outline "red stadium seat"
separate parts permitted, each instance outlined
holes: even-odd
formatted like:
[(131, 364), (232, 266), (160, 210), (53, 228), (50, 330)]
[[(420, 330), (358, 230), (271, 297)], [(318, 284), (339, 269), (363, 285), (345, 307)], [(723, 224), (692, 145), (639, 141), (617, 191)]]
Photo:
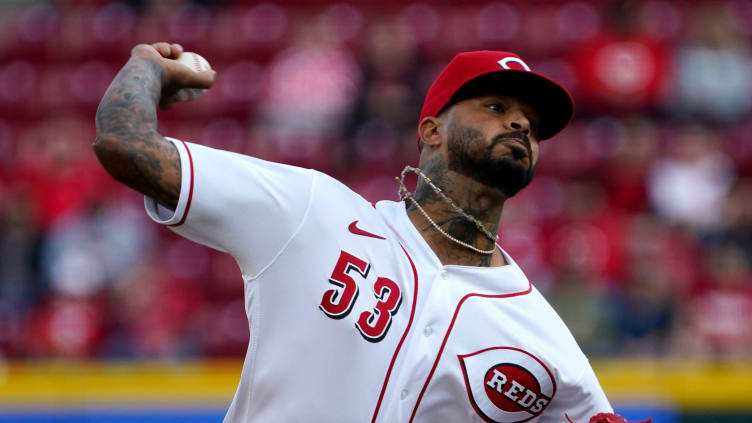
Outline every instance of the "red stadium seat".
[(37, 6), (25, 10), (16, 17), (15, 24), (15, 33), (13, 39), (13, 50), (14, 56), (37, 62), (49, 60), (53, 52), (60, 29), (60, 15), (59, 10), (45, 3), (42, 3)]
[(32, 113), (37, 93), (38, 75), (38, 66), (26, 60), (15, 60), (4, 64), (0, 63), (0, 108), (5, 116), (17, 118), (23, 117)]
[(136, 24), (137, 17), (133, 8), (126, 3), (111, 3), (96, 11), (91, 22), (90, 32), (90, 36), (98, 51), (98, 57), (103, 58), (121, 61), (123, 52), (129, 50), (134, 43), (134, 31)]
[(192, 3), (188, 3), (175, 11), (171, 12), (167, 17), (168, 36), (167, 40), (174, 42), (180, 43), (189, 51), (201, 49), (205, 43), (207, 35), (212, 24), (212, 15), (209, 9)]

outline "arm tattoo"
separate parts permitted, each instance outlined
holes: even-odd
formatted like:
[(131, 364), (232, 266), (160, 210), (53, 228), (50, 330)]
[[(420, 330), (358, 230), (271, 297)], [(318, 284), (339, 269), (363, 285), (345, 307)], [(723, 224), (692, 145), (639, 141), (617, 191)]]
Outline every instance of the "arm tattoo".
[(157, 131), (157, 116), (156, 109), (160, 99), (163, 72), (159, 65), (146, 59), (131, 59), (121, 70), (115, 78), (102, 98), (96, 114), (97, 136), (93, 146), (96, 154), (105, 169), (117, 180), (173, 209), (176, 207), (180, 191), (181, 176), (180, 161), (178, 151), (171, 142), (164, 140)]

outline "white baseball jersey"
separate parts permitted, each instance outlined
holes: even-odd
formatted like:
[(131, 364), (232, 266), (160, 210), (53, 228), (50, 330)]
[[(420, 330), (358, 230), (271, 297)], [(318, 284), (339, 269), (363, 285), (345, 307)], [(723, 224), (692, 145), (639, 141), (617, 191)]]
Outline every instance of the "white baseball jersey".
[(151, 218), (190, 239), (233, 255), (243, 274), (246, 311), (251, 335), (240, 383), (224, 422), (506, 422), (586, 422), (595, 413), (612, 411), (592, 369), (564, 323), (505, 251), (508, 266), (485, 268), (442, 264), (407, 217), (404, 203), (382, 201), (373, 205), (328, 175), (189, 143), (172, 140), (180, 152), (183, 184), (175, 212), (146, 197), (146, 207)]

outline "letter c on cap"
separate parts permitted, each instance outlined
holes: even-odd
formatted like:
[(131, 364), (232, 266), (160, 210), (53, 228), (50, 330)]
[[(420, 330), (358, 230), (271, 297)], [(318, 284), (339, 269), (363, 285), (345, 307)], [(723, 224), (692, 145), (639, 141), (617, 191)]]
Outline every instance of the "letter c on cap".
[(502, 68), (506, 69), (511, 70), (507, 63), (511, 62), (515, 62), (521, 65), (526, 71), (530, 72), (531, 70), (523, 60), (519, 58), (509, 56), (511, 57), (506, 57), (502, 59), (497, 62)]

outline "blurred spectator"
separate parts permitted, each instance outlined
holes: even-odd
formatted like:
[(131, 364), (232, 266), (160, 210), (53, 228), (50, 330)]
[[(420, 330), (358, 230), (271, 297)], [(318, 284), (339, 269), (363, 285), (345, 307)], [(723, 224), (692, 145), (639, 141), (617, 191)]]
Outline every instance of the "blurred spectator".
[(705, 269), (707, 273), (706, 284), (696, 291), (687, 305), (685, 320), (685, 325), (679, 333), (678, 351), (683, 354), (737, 358), (748, 356), (752, 343), (752, 267), (744, 251), (734, 244), (729, 243), (716, 246), (708, 252)]
[[(202, 354), (201, 344), (195, 332), (199, 318), (205, 309), (211, 306), (204, 301), (200, 287), (194, 279), (178, 277), (170, 272), (170, 266), (166, 266), (152, 255), (144, 259), (140, 266), (128, 268), (119, 276), (120, 284), (112, 291), (110, 315), (110, 333), (103, 347), (103, 355), (115, 357), (169, 357), (198, 355)], [(187, 254), (191, 251), (180, 251)]]
[(613, 144), (613, 148), (608, 156), (601, 160), (602, 178), (609, 200), (610, 206), (617, 210), (622, 210), (636, 213), (648, 209), (648, 195), (644, 176), (648, 171), (653, 162), (659, 157), (660, 131), (657, 123), (646, 117), (638, 116), (626, 120), (622, 130), (618, 131)]
[(59, 294), (74, 296), (91, 296), (103, 291), (108, 283), (114, 281), (127, 270), (142, 263), (152, 252), (150, 248), (155, 228), (148, 224), (141, 211), (132, 205), (113, 202), (103, 207), (94, 206), (88, 213), (75, 214), (59, 220), (49, 229), (43, 255), (44, 272), (51, 285), (52, 291)]
[(590, 104), (604, 106), (616, 111), (652, 110), (661, 105), (668, 91), (668, 81), (671, 75), (669, 52), (664, 41), (642, 32), (639, 23), (638, 9), (635, 1), (609, 2), (610, 7), (606, 14), (609, 23), (600, 34), (578, 51), (577, 58), (581, 95)]
[(25, 353), (22, 343), (24, 330), (22, 325), (27, 313), (47, 297), (48, 291), (40, 270), (40, 250), (43, 240), (34, 218), (34, 204), (29, 197), (22, 192), (14, 190), (0, 198), (0, 359), (5, 355), (17, 355)]
[(701, 231), (714, 230), (724, 224), (722, 202), (724, 197), (729, 191), (734, 180), (735, 170), (732, 160), (722, 152), (720, 141), (715, 133), (699, 125), (687, 125), (678, 131), (675, 142), (670, 146), (670, 155), (656, 162), (649, 176), (648, 182), (651, 202), (658, 214), (672, 224), (686, 225), (694, 230)]
[(35, 224), (34, 213), (34, 204), (28, 196), (21, 192), (13, 192), (7, 194), (0, 204), (0, 266), (0, 298), (15, 306), (28, 306), (44, 297), (47, 287), (43, 286), (42, 277), (39, 265), (41, 235), (39, 229)]
[(299, 33), (290, 47), (280, 52), (269, 65), (266, 92), (262, 105), (262, 112), (272, 131), (273, 142), (293, 160), (306, 159), (321, 153), (325, 146), (337, 134), (345, 112), (351, 107), (362, 77), (360, 69), (349, 50), (320, 33), (320, 27), (304, 19), (299, 28)]
[(598, 184), (588, 181), (573, 181), (564, 186), (565, 205), (562, 214), (552, 219), (547, 223), (548, 245), (547, 257), (555, 272), (561, 270), (576, 269), (590, 276), (594, 283), (605, 285), (613, 283), (619, 276), (623, 268), (619, 251), (625, 232), (625, 216), (619, 211), (609, 209), (604, 188)]
[(752, 57), (747, 39), (742, 31), (743, 23), (730, 7), (715, 5), (702, 5), (696, 11), (690, 26), (691, 34), (687, 44), (678, 51), (676, 61), (676, 110), (722, 121), (736, 120), (746, 115), (752, 106)]
[[(634, 277), (634, 267), (641, 266), (648, 264), (657, 268), (656, 272), (666, 274), (658, 276), (662, 285), (656, 287), (660, 292), (667, 279), (673, 294), (678, 299), (684, 298), (695, 285), (700, 277), (700, 260), (703, 254), (702, 245), (697, 242), (697, 238), (688, 232), (673, 228), (654, 216), (646, 214), (638, 214), (630, 216), (630, 221), (626, 229), (626, 235), (619, 244), (620, 254), (624, 263), (623, 271), (620, 278), (625, 283), (617, 284), (623, 286), (629, 283), (639, 282)], [(635, 275), (642, 276), (642, 272)]]
[(615, 354), (615, 341), (614, 318), (620, 316), (615, 316), (603, 285), (596, 280), (581, 268), (574, 267), (570, 269), (557, 269), (556, 274), (557, 278), (554, 288), (546, 296), (551, 299), (552, 305), (557, 311), (567, 324), (583, 350), (595, 355), (610, 354)]
[(34, 217), (39, 218), (41, 226), (46, 227), (52, 224), (59, 218), (82, 211), (87, 208), (88, 204), (102, 196), (101, 187), (112, 183), (104, 178), (106, 174), (90, 154), (89, 145), (94, 135), (91, 121), (79, 115), (71, 114), (58, 117), (51, 117), (24, 128), (17, 138), (17, 160), (15, 173), (17, 177), (16, 183), (32, 196), (37, 212)]
[(740, 179), (736, 185), (726, 198), (724, 209), (724, 221), (726, 225), (718, 235), (721, 240), (727, 240), (738, 245), (741, 250), (746, 256), (747, 261), (752, 263), (752, 200), (752, 179)]
[(381, 18), (374, 21), (366, 32), (364, 66), (363, 70), (364, 78), (344, 134), (350, 142), (352, 159), (361, 163), (369, 173), (382, 171), (394, 174), (399, 171), (387, 158), (404, 154), (405, 149), (415, 150), (415, 145), (410, 141), (415, 135), (414, 129), (422, 99), (413, 81), (419, 76), (417, 44), (410, 27), (400, 20), (393, 21)]
[(657, 257), (651, 260), (647, 257), (639, 257), (627, 264), (626, 279), (623, 284), (623, 289), (614, 293), (612, 314), (616, 329), (615, 353), (627, 355), (663, 355), (670, 350), (672, 329), (673, 331), (678, 298), (670, 268)]

